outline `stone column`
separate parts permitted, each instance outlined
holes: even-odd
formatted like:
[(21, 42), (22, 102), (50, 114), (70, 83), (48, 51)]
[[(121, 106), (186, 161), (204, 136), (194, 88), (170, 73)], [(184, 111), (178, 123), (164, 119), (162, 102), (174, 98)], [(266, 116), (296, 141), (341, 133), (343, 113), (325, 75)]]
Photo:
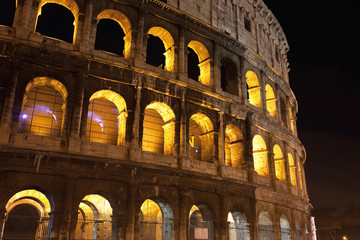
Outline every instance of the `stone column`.
[(179, 79), (186, 79), (187, 77), (187, 54), (184, 53), (187, 53), (187, 49), (185, 45), (185, 29), (182, 27), (180, 27), (179, 34), (179, 59), (178, 63), (179, 69)]
[(83, 23), (82, 34), (81, 33), (80, 51), (83, 52), (87, 52), (91, 51), (88, 49), (90, 48), (89, 44), (91, 32), (92, 25), (93, 11), (93, 0), (87, 0), (85, 15)]
[(179, 166), (181, 166), (182, 162), (180, 161), (185, 161), (188, 155), (187, 140), (187, 125), (188, 127), (187, 121), (186, 102), (186, 89), (183, 89), (182, 93), (180, 111), (181, 116), (180, 117), (180, 147), (179, 162)]
[(5, 226), (5, 217), (6, 209), (0, 209), (0, 239), (3, 239), (4, 230)]
[(132, 128), (132, 134), (131, 145), (131, 149), (138, 149), (139, 147), (139, 143), (140, 135), (139, 137), (140, 131), (140, 119), (141, 103), (142, 83), (142, 79), (141, 79), (143, 75), (139, 74), (136, 74), (134, 79), (135, 83), (136, 92), (135, 101), (134, 118)]
[(142, 9), (140, 12), (138, 16), (138, 24), (136, 32), (137, 32), (136, 42), (135, 49), (135, 57), (134, 62), (135, 66), (141, 65), (145, 63), (145, 60), (143, 54), (143, 45), (145, 44), (144, 41), (144, 28), (145, 14)]
[(73, 199), (75, 188), (76, 183), (76, 179), (72, 177), (68, 177), (66, 181), (66, 186), (62, 203), (62, 209), (60, 209), (61, 213), (60, 227), (59, 236), (59, 240), (63, 240), (70, 239), (70, 233), (71, 235), (70, 229), (72, 212), (73, 204)]
[(129, 187), (129, 195), (127, 201), (127, 218), (126, 235), (126, 239), (129, 240), (134, 240), (135, 238), (135, 230), (138, 228), (136, 228), (138, 217), (136, 209), (137, 195), (137, 188), (136, 186), (131, 184)]
[(219, 117), (219, 137), (218, 141), (219, 157), (219, 166), (221, 165), (225, 165), (225, 134), (224, 117), (224, 112), (220, 112), (218, 113)]
[(176, 240), (188, 240), (188, 236), (189, 214), (188, 204), (189, 200), (189, 194), (190, 194), (187, 190), (183, 189), (180, 189), (179, 198), (179, 218), (178, 222), (179, 228), (179, 239)]
[(285, 167), (286, 180), (287, 188), (289, 193), (292, 194), (292, 188), (291, 179), (291, 175), (289, 163), (287, 148), (287, 144), (284, 142), (283, 141), (284, 156), (285, 164), (284, 168)]
[(12, 131), (13, 125), (13, 110), (18, 79), (19, 75), (18, 64), (17, 62), (13, 67), (12, 72), (12, 77), (9, 82), (9, 85), (6, 92), (6, 95), (4, 103), (3, 111), (0, 124), (0, 144), (7, 144), (9, 140), (10, 135)]
[(252, 115), (254, 114), (249, 112), (245, 120), (245, 125), (244, 142), (245, 152), (244, 150), (245, 157), (245, 161), (246, 167), (248, 174), (249, 182), (254, 182), (254, 171), (253, 153), (252, 138), (253, 136), (251, 128), (252, 124)]
[(268, 160), (269, 172), (269, 176), (271, 181), (272, 187), (273, 187), (275, 191), (277, 187), (276, 184), (278, 180), (277, 181), (276, 175), (274, 158), (273, 147), (274, 144), (273, 143), (272, 134), (270, 133), (269, 132), (268, 137), (269, 140), (267, 145), (268, 151)]
[(249, 226), (250, 238), (250, 239), (254, 240), (258, 240), (259, 239), (258, 234), (258, 219), (256, 203), (256, 199), (254, 198), (252, 198), (251, 200), (250, 198), (251, 215), (250, 220), (250, 222), (248, 217)]

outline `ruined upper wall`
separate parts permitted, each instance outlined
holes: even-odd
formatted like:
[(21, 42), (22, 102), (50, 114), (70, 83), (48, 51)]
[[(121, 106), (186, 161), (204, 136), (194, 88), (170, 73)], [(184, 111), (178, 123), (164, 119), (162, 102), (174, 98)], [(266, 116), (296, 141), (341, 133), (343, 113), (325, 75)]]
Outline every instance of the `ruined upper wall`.
[[(262, 0), (167, 0), (167, 5), (171, 6), (180, 10), (214, 27), (220, 31), (231, 36), (260, 56), (279, 73), (281, 73), (281, 65), (288, 66), (286, 54), (290, 48), (284, 33), (278, 21)], [(147, 0), (160, 4), (165, 5), (161, 0)], [(282, 76), (288, 81), (288, 77), (286, 73)]]

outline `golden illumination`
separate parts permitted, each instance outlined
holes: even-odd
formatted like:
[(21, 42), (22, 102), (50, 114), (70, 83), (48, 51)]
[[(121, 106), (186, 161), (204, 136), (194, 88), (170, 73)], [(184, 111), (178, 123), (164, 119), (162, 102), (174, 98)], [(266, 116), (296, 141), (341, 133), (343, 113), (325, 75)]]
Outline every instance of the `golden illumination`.
[(169, 32), (163, 28), (159, 27), (152, 27), (148, 32), (148, 34), (158, 37), (162, 40), (165, 47), (165, 54), (164, 52), (165, 58), (165, 67), (164, 69), (171, 72), (174, 72), (175, 64), (175, 51), (174, 42), (173, 38)]
[(78, 6), (74, 0), (41, 0), (39, 4), (39, 7), (37, 15), (37, 20), (41, 13), (42, 6), (48, 3), (53, 3), (61, 5), (69, 9), (72, 13), (74, 17), (74, 24), (73, 43), (75, 43), (77, 30), (78, 26), (79, 13), (79, 9)]
[(146, 199), (142, 205), (140, 209), (142, 214), (141, 225), (142, 230), (142, 234), (145, 238), (143, 239), (151, 239), (162, 240), (162, 228), (166, 226), (162, 226), (162, 218), (163, 218), (161, 210), (158, 204), (150, 199)]
[(202, 84), (209, 86), (211, 85), (211, 79), (210, 62), (211, 62), (209, 53), (205, 46), (201, 43), (197, 41), (192, 40), (188, 45), (188, 47), (194, 50), (194, 51), (197, 55), (199, 60), (199, 64), (198, 65), (200, 69), (200, 73), (199, 80)]
[(297, 184), (296, 183), (296, 168), (295, 163), (293, 157), (291, 153), (288, 153), (288, 160), (289, 162), (290, 176), (291, 183), (295, 188)]
[[(124, 146), (125, 142), (126, 126), (126, 119), (128, 115), (127, 112), (127, 106), (125, 101), (123, 97), (117, 93), (110, 90), (102, 90), (95, 92), (90, 98), (89, 103), (92, 104), (92, 100), (97, 100), (105, 99), (109, 101), (115, 105), (117, 109), (117, 120), (113, 120), (112, 122), (116, 121), (118, 126), (117, 127), (117, 134), (115, 131), (114, 135), (118, 134), (117, 135), (117, 146)], [(105, 126), (104, 122), (108, 121), (110, 119), (105, 119), (104, 116), (110, 114), (108, 113), (100, 114), (100, 111), (99, 113), (99, 119), (97, 120), (99, 125), (99, 129), (101, 129), (97, 132), (104, 132)], [(86, 133), (89, 137), (92, 134), (89, 132)], [(92, 113), (91, 118), (93, 119), (94, 117)], [(116, 126), (112, 128), (116, 130)], [(89, 126), (86, 128), (91, 129)], [(90, 124), (89, 121), (88, 124)]]
[(248, 93), (249, 103), (253, 105), (258, 108), (261, 108), (261, 94), (259, 82), (257, 75), (253, 72), (252, 71), (248, 71), (246, 74), (246, 81), (248, 88)]
[(123, 30), (125, 34), (124, 40), (125, 44), (124, 47), (124, 51), (123, 53), (125, 58), (129, 58), (130, 56), (131, 43), (132, 35), (132, 29), (130, 21), (124, 14), (118, 11), (110, 9), (107, 9), (98, 14), (97, 18), (97, 22), (98, 21), (102, 19), (111, 19), (115, 21), (120, 25)]
[(294, 127), (295, 123), (295, 120), (293, 116), (293, 112), (291, 108), (289, 108), (290, 122), (291, 131), (294, 133), (295, 133), (295, 125)]
[(266, 92), (266, 102), (267, 110), (271, 116), (275, 118), (276, 116), (276, 98), (274, 92), (272, 88), (268, 83), (265, 88)]
[(213, 125), (210, 119), (205, 115), (201, 113), (197, 113), (192, 115), (189, 121), (189, 138), (190, 146), (195, 146), (190, 148), (189, 154), (191, 158), (203, 161), (212, 162), (212, 158), (214, 153), (214, 132)]
[(254, 170), (260, 175), (264, 176), (268, 176), (269, 175), (268, 158), (268, 153), (265, 141), (264, 140), (260, 135), (255, 135), (252, 142), (253, 148), (253, 150)]
[(225, 164), (234, 168), (238, 168), (242, 169), (245, 161), (244, 158), (244, 151), (243, 136), (239, 128), (234, 125), (230, 124), (226, 126), (225, 133)]
[(300, 188), (303, 189), (303, 179), (301, 178), (303, 178), (302, 174), (302, 170), (300, 161), (296, 162), (298, 163), (298, 170), (299, 174)]
[(285, 162), (282, 151), (279, 145), (275, 145), (273, 149), (274, 156), (275, 170), (276, 178), (283, 182), (286, 181), (285, 168)]

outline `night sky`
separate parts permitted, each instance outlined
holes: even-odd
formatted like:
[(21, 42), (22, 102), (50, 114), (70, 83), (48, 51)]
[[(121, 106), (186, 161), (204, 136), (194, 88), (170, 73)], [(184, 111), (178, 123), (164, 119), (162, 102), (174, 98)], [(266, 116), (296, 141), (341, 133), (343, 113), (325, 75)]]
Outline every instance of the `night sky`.
[(355, 1), (291, 0), (264, 0), (269, 9), (273, 12), (285, 32), (290, 48), (288, 59), (290, 66), (290, 84), (297, 98), (299, 105), (297, 117), (298, 136), (305, 146), (307, 153), (307, 158), (305, 166), (308, 190), (310, 201), (315, 208), (326, 207), (335, 207), (341, 210), (344, 205), (353, 200), (358, 207), (360, 203), (360, 105), (360, 81), (358, 72), (359, 68), (359, 39), (358, 28), (360, 7)]

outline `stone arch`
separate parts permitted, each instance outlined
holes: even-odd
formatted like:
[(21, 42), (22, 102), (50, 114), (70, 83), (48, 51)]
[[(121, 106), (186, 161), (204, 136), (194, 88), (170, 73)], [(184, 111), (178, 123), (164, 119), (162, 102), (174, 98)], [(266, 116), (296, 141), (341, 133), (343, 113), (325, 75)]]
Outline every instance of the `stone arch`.
[(215, 220), (213, 211), (212, 210), (207, 204), (203, 203), (198, 203), (194, 205), (193, 205), (189, 212), (189, 239), (204, 239), (213, 240), (215, 239), (214, 234), (214, 220)]
[(238, 76), (238, 71), (236, 65), (230, 58), (226, 57), (225, 57), (221, 59), (220, 64), (220, 75), (221, 83), (220, 81), (221, 89), (224, 91), (234, 95), (239, 96), (239, 88), (238, 83), (239, 85)]
[[(41, 0), (39, 4), (39, 5), (36, 22), (36, 27), (35, 31), (37, 31), (39, 22), (39, 17), (41, 16), (42, 12), (42, 8), (47, 4), (55, 4), (60, 5), (68, 9), (72, 14), (74, 18), (73, 21), (73, 32), (71, 41), (67, 40), (64, 41), (70, 41), (68, 42), (74, 43), (76, 39), (77, 29), (78, 25), (79, 13), (79, 8), (75, 1), (73, 0)], [(49, 36), (52, 37), (57, 37), (55, 36)], [(65, 40), (63, 39), (59, 38), (62, 40)]]
[(151, 199), (146, 199), (143, 203), (140, 208), (140, 239), (153, 240), (169, 240), (173, 239), (173, 231), (174, 225), (173, 220), (174, 216), (173, 211), (171, 205), (157, 198), (153, 198)]
[(189, 154), (190, 158), (194, 159), (208, 162), (212, 162), (214, 151), (214, 129), (213, 124), (209, 117), (202, 113), (197, 113), (192, 115), (189, 121), (189, 146), (190, 144)]
[[(210, 65), (211, 61), (209, 52), (207, 49), (203, 44), (198, 41), (193, 40), (189, 42), (188, 47), (189, 48), (193, 50), (196, 54), (198, 58), (198, 63), (197, 67), (198, 67), (200, 72), (199, 73), (198, 79), (194, 79), (205, 85), (210, 86), (211, 82), (211, 72)], [(189, 57), (188, 55), (188, 76), (189, 74)]]
[(100, 20), (107, 19), (112, 20), (119, 24), (121, 28), (123, 31), (123, 39), (124, 43), (122, 48), (123, 52), (119, 55), (123, 55), (126, 59), (130, 57), (130, 53), (132, 36), (132, 28), (130, 20), (128, 19), (126, 15), (118, 11), (111, 9), (108, 9), (104, 10), (98, 14), (97, 19), (97, 20), (99, 24)]
[(281, 120), (285, 127), (288, 128), (288, 115), (287, 110), (286, 103), (284, 99), (284, 98), (281, 97), (280, 100), (280, 108), (281, 116)]
[(37, 77), (30, 81), (25, 88), (25, 93), (23, 99), (22, 107), (19, 124), (19, 133), (32, 134), (46, 136), (60, 137), (63, 127), (68, 93), (64, 85), (57, 80), (46, 77)]
[(254, 169), (259, 175), (264, 176), (268, 176), (269, 174), (268, 157), (268, 153), (265, 141), (264, 140), (261, 135), (255, 135), (252, 142), (253, 150)]
[(77, 223), (75, 230), (75, 239), (111, 239), (112, 236), (117, 236), (116, 230), (113, 226), (113, 218), (113, 208), (108, 200), (102, 196), (97, 194), (89, 194), (84, 197), (79, 204), (78, 210), (78, 214)]
[[(174, 40), (170, 33), (162, 27), (155, 26), (151, 28), (150, 28), (147, 35), (157, 37), (162, 41), (165, 51), (162, 53), (165, 57), (165, 64), (164, 69), (170, 72), (174, 72), (175, 64), (175, 53)], [(150, 56), (149, 57), (147, 53), (147, 62), (152, 65), (154, 65), (149, 62)], [(150, 46), (149, 45), (147, 49), (148, 51)], [(149, 40), (148, 42), (148, 46), (149, 44)]]
[(268, 84), (267, 84), (265, 88), (266, 92), (266, 102), (267, 110), (272, 117), (276, 118), (276, 98), (272, 87)]
[(236, 126), (232, 124), (230, 124), (226, 126), (225, 131), (225, 164), (234, 168), (244, 169), (245, 165), (244, 148), (244, 142), (243, 135), (240, 129)]
[(286, 215), (282, 214), (280, 217), (280, 221), (281, 235), (281, 239), (284, 240), (290, 240), (291, 238), (291, 229), (290, 224)]
[(292, 154), (290, 153), (288, 153), (289, 168), (290, 172), (290, 178), (291, 186), (292, 184), (295, 188), (297, 186), (296, 181), (296, 167), (294, 159)]
[(258, 229), (259, 239), (274, 239), (274, 234), (273, 223), (272, 218), (268, 211), (261, 211), (258, 218)]
[(229, 240), (250, 240), (250, 233), (248, 220), (245, 213), (241, 211), (237, 210), (232, 210), (234, 211), (229, 212), (227, 217), (227, 221), (229, 226)]
[(55, 204), (51, 196), (34, 189), (25, 189), (14, 194), (8, 201), (5, 207), (6, 215), (2, 228), (4, 230), (3, 235), (4, 239), (18, 239), (30, 237), (34, 238), (36, 236), (40, 238), (45, 238), (50, 237), (52, 227), (53, 217), (52, 213), (55, 209)]
[(127, 110), (127, 106), (124, 98), (119, 94), (113, 91), (109, 90), (99, 90), (92, 95), (89, 100), (87, 128), (86, 134), (88, 139), (92, 142), (98, 142), (120, 146), (124, 146), (125, 142), (126, 126), (126, 119), (128, 115)]
[(173, 151), (175, 139), (175, 115), (172, 109), (166, 104), (162, 102), (151, 102), (145, 109), (144, 115), (143, 132), (143, 139), (142, 146), (143, 150), (148, 151), (159, 153), (168, 154), (173, 154)]
[(14, 19), (15, 15), (16, 7), (17, 9), (18, 1), (16, 0), (10, 0), (6, 1), (0, 1), (0, 25), (9, 26), (11, 27), (13, 24)]
[(285, 182), (286, 180), (285, 165), (285, 161), (284, 157), (283, 152), (279, 145), (276, 144), (273, 149), (274, 158), (275, 170), (276, 178), (280, 180), (279, 181)]
[(248, 97), (248, 102), (252, 105), (258, 108), (261, 108), (261, 89), (258, 77), (257, 76), (253, 71), (247, 71), (245, 76), (246, 78), (247, 89)]

